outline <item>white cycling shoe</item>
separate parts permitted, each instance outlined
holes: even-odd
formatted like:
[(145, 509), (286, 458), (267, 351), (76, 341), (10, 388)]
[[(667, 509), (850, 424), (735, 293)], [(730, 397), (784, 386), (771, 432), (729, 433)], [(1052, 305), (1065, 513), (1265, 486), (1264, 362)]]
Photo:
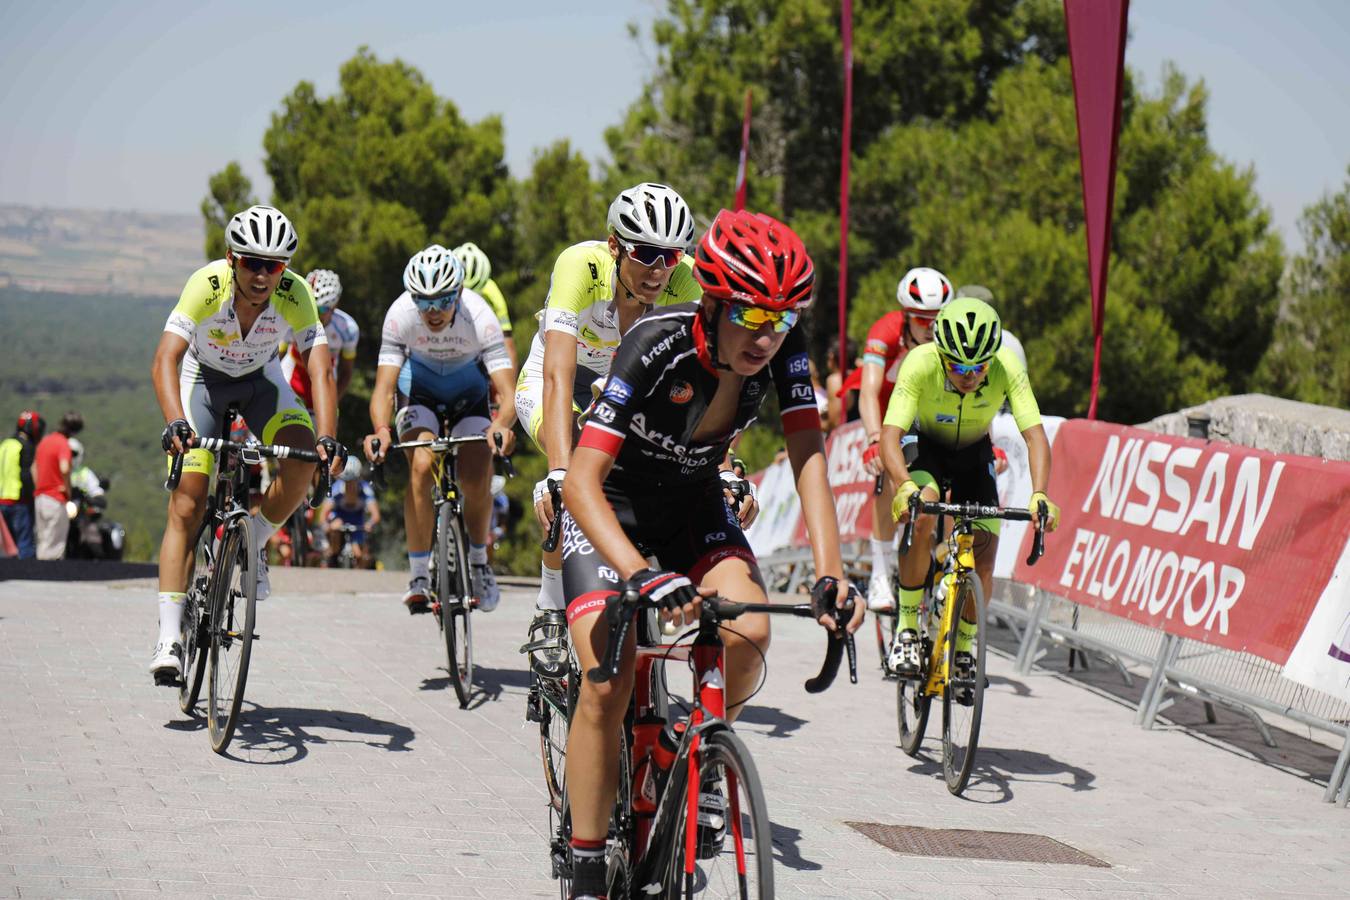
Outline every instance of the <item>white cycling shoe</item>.
[(259, 548), (259, 556), (256, 576), (256, 601), (267, 600), (270, 595), (270, 582), (266, 546)]
[(896, 601), (890, 587), (890, 576), (887, 572), (884, 577), (874, 577), (869, 580), (867, 599), (867, 610), (876, 613), (894, 613), (896, 608)]
[(408, 588), (403, 597), (403, 602), (409, 613), (414, 614), (426, 613), (430, 611), (431, 597), (430, 582), (428, 577), (420, 576), (410, 580)]
[(920, 656), (921, 643), (917, 631), (909, 629), (903, 629), (898, 632), (892, 645), (887, 662), (888, 667), (899, 677), (916, 677), (920, 674), (922, 667)]
[(156, 684), (161, 685), (175, 685), (181, 678), (183, 649), (180, 643), (176, 641), (163, 641), (157, 644), (153, 652), (149, 668)]
[(470, 564), (471, 588), (473, 595), (478, 599), (477, 608), (483, 612), (491, 612), (496, 608), (500, 600), (500, 591), (493, 572), (489, 564)]

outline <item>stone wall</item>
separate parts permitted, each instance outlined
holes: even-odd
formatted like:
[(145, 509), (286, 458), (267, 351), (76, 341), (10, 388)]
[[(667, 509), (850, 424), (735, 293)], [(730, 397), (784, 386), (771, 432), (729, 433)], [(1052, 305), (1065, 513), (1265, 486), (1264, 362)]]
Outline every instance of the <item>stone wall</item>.
[(1273, 452), (1350, 461), (1350, 411), (1287, 400), (1261, 394), (1249, 394), (1219, 398), (1201, 405), (1159, 417), (1138, 427), (1174, 435), (1192, 434), (1192, 419), (1198, 427), (1203, 427), (1203, 419), (1208, 416), (1208, 438)]

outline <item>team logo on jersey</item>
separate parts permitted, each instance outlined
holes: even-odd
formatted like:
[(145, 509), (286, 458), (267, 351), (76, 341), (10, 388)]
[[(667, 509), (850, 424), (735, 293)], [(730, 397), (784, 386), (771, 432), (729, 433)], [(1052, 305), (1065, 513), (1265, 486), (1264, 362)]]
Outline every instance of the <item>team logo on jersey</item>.
[(601, 339), (597, 333), (592, 330), (589, 326), (583, 326), (581, 329), (581, 334), (582, 338), (592, 343), (601, 343)]
[(805, 384), (794, 384), (791, 388), (790, 395), (792, 399), (810, 401), (815, 399), (814, 392), (812, 386)]
[(632, 396), (632, 387), (618, 377), (611, 374), (602, 395), (607, 399), (616, 404), (625, 404)]
[(693, 387), (689, 382), (683, 380), (677, 379), (672, 384), (669, 395), (672, 402), (679, 404), (683, 404), (687, 403), (692, 399), (694, 394)]
[(957, 420), (957, 416), (940, 413), (936, 415), (936, 420), (938, 423), (955, 424)]
[(226, 345), (234, 342), (235, 336), (227, 334), (226, 330), (219, 328), (211, 328), (208, 332), (209, 336), (214, 340), (219, 341)]
[(278, 287), (280, 291), (284, 291), (289, 292), (292, 288), (294, 282), (291, 277), (283, 277), (279, 283)]
[[(210, 275), (208, 278), (214, 292), (219, 292), (221, 286), (219, 277), (215, 275)], [(216, 298), (215, 294), (207, 299), (208, 303), (213, 302)]]
[(806, 353), (799, 353), (788, 359), (787, 372), (790, 375), (804, 375), (809, 373), (809, 361)]
[(597, 421), (605, 424), (609, 424), (613, 422), (616, 416), (616, 410), (608, 403), (602, 401), (594, 406), (592, 414), (593, 418)]
[(762, 389), (762, 384), (758, 381), (750, 381), (745, 386), (744, 390), (746, 397), (751, 398), (758, 396)]
[(885, 357), (889, 348), (887, 344), (884, 340), (876, 339), (870, 339), (866, 342), (865, 349), (865, 354), (874, 354), (881, 357)]
[(591, 277), (593, 281), (599, 281), (599, 276), (597, 267), (594, 262), (588, 262), (588, 266)]

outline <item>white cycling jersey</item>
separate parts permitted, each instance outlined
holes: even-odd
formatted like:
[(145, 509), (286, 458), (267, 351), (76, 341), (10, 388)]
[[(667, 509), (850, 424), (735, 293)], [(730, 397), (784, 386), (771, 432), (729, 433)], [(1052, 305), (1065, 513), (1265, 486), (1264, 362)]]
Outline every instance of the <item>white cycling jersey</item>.
[[(359, 340), (360, 330), (354, 318), (338, 308), (333, 313), (328, 324), (323, 327), (329, 348), (335, 379), (340, 359), (355, 359)], [(289, 381), (300, 362), (299, 349), (297, 345), (291, 344), (288, 350), (282, 354), (281, 362), (283, 374)]]
[(405, 290), (391, 306), (384, 320), (378, 365), (400, 367), (411, 361), (437, 375), (449, 375), (466, 364), (481, 360), (488, 374), (513, 367), (504, 343), (504, 335), (494, 312), (481, 296), (466, 288), (462, 292), (458, 310), (452, 323), (435, 332), (424, 321), (411, 297)]

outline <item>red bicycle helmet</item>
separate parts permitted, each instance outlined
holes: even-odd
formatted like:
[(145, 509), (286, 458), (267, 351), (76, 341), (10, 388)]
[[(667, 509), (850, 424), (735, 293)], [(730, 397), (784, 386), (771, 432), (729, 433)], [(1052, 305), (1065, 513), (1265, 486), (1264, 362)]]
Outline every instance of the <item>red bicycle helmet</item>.
[(26, 410), (20, 413), (17, 423), (17, 430), (27, 435), (31, 440), (36, 440), (44, 429), (44, 424), (40, 415), (36, 411)]
[(786, 310), (804, 307), (811, 303), (814, 279), (813, 265), (802, 241), (790, 227), (766, 215), (722, 209), (698, 243), (695, 259), (695, 276), (707, 297), (733, 301), (771, 310)]

